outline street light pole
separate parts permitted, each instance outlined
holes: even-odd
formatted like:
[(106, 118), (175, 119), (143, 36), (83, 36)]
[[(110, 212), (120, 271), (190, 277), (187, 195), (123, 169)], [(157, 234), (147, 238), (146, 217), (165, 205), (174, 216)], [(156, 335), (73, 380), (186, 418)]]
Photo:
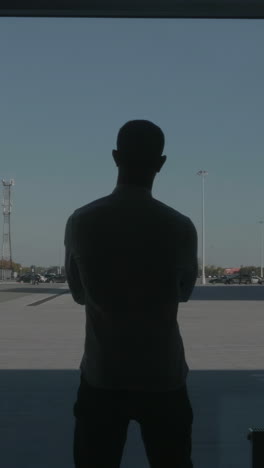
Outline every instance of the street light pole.
[(260, 226), (261, 230), (261, 250), (260, 248), (261, 252), (261, 278), (263, 278), (263, 227), (264, 221), (260, 220), (262, 221), (259, 221)]
[(61, 274), (61, 245), (59, 248), (59, 266), (58, 271), (59, 269), (58, 273)]
[(205, 216), (204, 197), (204, 180), (206, 175), (208, 175), (208, 172), (204, 170), (201, 170), (196, 174), (202, 176), (202, 284), (204, 285), (206, 284), (205, 273)]

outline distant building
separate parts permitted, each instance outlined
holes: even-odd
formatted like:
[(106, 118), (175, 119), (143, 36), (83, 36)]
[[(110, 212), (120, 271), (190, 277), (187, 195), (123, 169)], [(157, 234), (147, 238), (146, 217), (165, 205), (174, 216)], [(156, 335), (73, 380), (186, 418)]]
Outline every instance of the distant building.
[(1, 269), (0, 267), (0, 281), (3, 280), (10, 280), (12, 277), (12, 270), (10, 269)]
[(232, 274), (239, 273), (239, 272), (241, 268), (227, 268), (224, 270), (224, 274), (227, 275)]

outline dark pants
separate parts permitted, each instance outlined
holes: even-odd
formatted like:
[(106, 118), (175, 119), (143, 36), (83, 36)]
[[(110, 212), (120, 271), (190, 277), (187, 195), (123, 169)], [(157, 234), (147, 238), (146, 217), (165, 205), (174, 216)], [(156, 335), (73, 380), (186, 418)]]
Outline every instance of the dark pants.
[(76, 468), (119, 468), (121, 463), (122, 455), (127, 436), (127, 431), (130, 420), (134, 420), (139, 423), (142, 437), (146, 452), (151, 468), (193, 468), (191, 457), (191, 436), (193, 417), (192, 407), (189, 400), (186, 386), (177, 391), (150, 392), (119, 390), (109, 390), (90, 387), (81, 376), (81, 382), (78, 392), (77, 400), (74, 406), (74, 415), (76, 419), (74, 437), (74, 460)]

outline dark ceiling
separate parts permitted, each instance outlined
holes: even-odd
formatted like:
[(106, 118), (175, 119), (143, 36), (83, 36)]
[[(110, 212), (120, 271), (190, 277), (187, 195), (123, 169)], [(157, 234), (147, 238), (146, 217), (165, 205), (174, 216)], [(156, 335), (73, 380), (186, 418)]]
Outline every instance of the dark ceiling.
[(131, 18), (238, 18), (264, 19), (264, 0), (36, 0), (32, 1), (26, 0), (1, 0), (0, 9), (0, 16), (35, 17), (94, 17)]

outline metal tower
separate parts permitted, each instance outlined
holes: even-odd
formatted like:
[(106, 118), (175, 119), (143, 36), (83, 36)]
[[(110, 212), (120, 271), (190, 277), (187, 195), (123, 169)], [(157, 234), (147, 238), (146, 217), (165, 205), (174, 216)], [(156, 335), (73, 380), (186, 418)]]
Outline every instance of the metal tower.
[(5, 276), (6, 270), (12, 270), (12, 260), (11, 237), (11, 230), (10, 219), (12, 203), (11, 200), (11, 188), (14, 184), (14, 180), (12, 178), (9, 182), (2, 179), (3, 189), (3, 204), (2, 202), (3, 210), (4, 221), (3, 228), (3, 232), (2, 255), (2, 279), (6, 279)]

